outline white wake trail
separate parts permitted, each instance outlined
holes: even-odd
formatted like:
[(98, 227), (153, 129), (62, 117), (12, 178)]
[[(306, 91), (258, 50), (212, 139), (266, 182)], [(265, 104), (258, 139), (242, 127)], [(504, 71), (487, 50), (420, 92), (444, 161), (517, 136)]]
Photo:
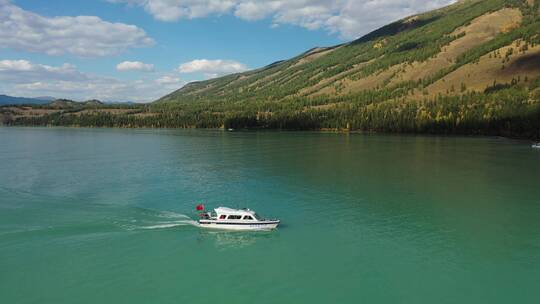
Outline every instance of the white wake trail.
[(181, 221), (167, 222), (158, 223), (154, 225), (144, 226), (139, 227), (139, 229), (161, 229), (172, 228), (182, 226), (193, 226), (198, 227), (199, 225), (200, 224), (196, 221), (192, 220), (185, 220)]
[(190, 217), (184, 214), (177, 213), (169, 211), (161, 211), (158, 215), (158, 217), (165, 218), (184, 218), (189, 219)]
[(190, 226), (199, 227), (199, 223), (187, 215), (168, 211), (160, 211), (144, 210), (140, 215), (130, 219), (126, 219), (117, 223), (118, 225), (127, 230), (144, 230), (163, 229), (167, 229), (184, 226)]

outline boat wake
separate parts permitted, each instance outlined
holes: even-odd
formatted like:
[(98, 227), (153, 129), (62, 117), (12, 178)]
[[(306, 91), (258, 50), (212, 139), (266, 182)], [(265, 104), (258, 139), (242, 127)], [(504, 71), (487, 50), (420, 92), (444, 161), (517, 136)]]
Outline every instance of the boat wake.
[(186, 215), (168, 211), (155, 212), (155, 211), (146, 210), (143, 213), (125, 222), (120, 224), (124, 229), (131, 230), (144, 230), (165, 229), (169, 229), (184, 226), (189, 226), (198, 227), (199, 223)]
[(140, 229), (164, 229), (177, 227), (182, 226), (193, 226), (198, 227), (199, 225), (200, 224), (196, 221), (192, 220), (183, 220), (185, 221), (167, 222), (161, 223), (153, 225), (147, 226), (142, 226), (138, 228)]

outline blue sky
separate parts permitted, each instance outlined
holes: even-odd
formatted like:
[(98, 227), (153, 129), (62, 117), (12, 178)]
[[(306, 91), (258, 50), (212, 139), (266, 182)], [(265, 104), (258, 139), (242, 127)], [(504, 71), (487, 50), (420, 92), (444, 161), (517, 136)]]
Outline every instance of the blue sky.
[(108, 101), (124, 101), (147, 102), (179, 88), (189, 81), (205, 79), (263, 66), (278, 60), (287, 59), (316, 46), (329, 46), (349, 41), (391, 21), (419, 12), (449, 4), (452, 0), (423, 1), (417, 0), (381, 0), (377, 1), (351, 0), (222, 0), (88, 0), (84, 1), (52, 0), (48, 1), (22, 0), (0, 0), (0, 71), (0, 94), (20, 96), (51, 96), (81, 100), (96, 98)]

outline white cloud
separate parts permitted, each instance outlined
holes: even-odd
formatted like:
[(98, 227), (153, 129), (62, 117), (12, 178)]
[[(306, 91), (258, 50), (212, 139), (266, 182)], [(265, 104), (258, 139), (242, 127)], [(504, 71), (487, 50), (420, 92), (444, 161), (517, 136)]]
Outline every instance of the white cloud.
[(184, 63), (179, 65), (177, 71), (181, 73), (200, 73), (204, 74), (207, 78), (211, 78), (223, 75), (234, 73), (242, 72), (248, 70), (247, 66), (239, 62), (231, 60), (219, 60), (197, 59), (192, 61)]
[(270, 18), (274, 27), (280, 24), (290, 24), (300, 26), (311, 30), (324, 29), (332, 33), (337, 33), (342, 37), (348, 39), (356, 38), (390, 22), (410, 15), (444, 6), (456, 2), (456, 0), (221, 0), (107, 0), (116, 3), (125, 3), (141, 6), (158, 20), (167, 21), (205, 17), (213, 15), (232, 14), (241, 19), (250, 21)]
[(204, 17), (214, 14), (221, 14), (228, 13), (235, 6), (237, 1), (233, 0), (150, 0), (108, 0), (109, 2), (118, 3), (127, 3), (133, 5), (138, 5), (142, 6), (157, 19), (163, 21), (175, 21), (181, 19), (190, 19)]
[(119, 71), (137, 71), (150, 72), (154, 70), (154, 65), (152, 64), (148, 64), (138, 61), (125, 61), (120, 63), (115, 67)]
[(0, 60), (0, 81), (6, 83), (24, 83), (40, 81), (46, 75), (47, 79), (52, 81), (61, 80), (83, 81), (87, 79), (87, 76), (77, 70), (73, 65), (67, 64), (57, 67), (32, 63), (26, 60)]
[(86, 100), (95, 98), (106, 101), (123, 101), (146, 102), (155, 100), (160, 97), (182, 87), (185, 83), (182, 79), (169, 75), (158, 75), (156, 79), (152, 78), (139, 79), (134, 81), (126, 81), (110, 77), (99, 76), (78, 71), (75, 66), (68, 64), (53, 66), (38, 64), (25, 60), (0, 60), (0, 93), (18, 96), (54, 96), (60, 98), (69, 98), (77, 100)]
[(173, 85), (177, 86), (175, 85), (185, 84), (185, 82), (180, 79), (180, 78), (172, 76), (166, 75), (155, 80), (156, 83), (160, 85), (168, 85), (166, 86)]
[(144, 31), (136, 26), (122, 23), (113, 23), (105, 21), (95, 16), (81, 16), (71, 17), (67, 16), (57, 17), (45, 17), (22, 9), (5, 0), (0, 0), (0, 48), (10, 48), (24, 51), (45, 53), (51, 55), (73, 54), (78, 56), (87, 57), (106, 56), (120, 53), (130, 48), (151, 46), (155, 43)]

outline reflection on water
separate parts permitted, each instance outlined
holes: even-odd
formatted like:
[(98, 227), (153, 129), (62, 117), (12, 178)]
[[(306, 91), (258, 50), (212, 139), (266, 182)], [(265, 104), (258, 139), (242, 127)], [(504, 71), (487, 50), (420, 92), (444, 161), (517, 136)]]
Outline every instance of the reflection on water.
[(242, 231), (221, 231), (217, 230), (201, 229), (198, 235), (198, 240), (202, 242), (206, 242), (210, 241), (214, 243), (216, 247), (221, 249), (234, 248), (241, 248), (254, 245), (258, 242), (266, 241), (273, 239), (280, 237), (279, 236), (277, 231), (254, 231), (250, 232)]

